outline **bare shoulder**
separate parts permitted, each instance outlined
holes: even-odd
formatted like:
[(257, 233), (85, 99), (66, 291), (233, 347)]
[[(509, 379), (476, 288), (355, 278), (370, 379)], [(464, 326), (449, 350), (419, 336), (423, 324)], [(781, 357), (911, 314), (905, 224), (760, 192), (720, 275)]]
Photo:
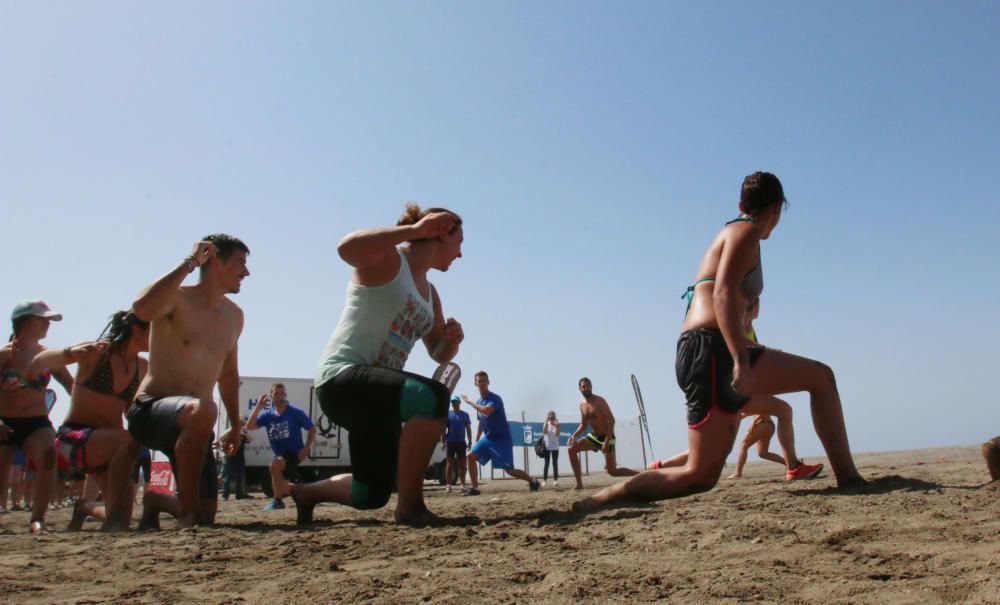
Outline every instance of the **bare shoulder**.
[(720, 243), (724, 243), (729, 246), (755, 246), (760, 240), (760, 233), (758, 227), (753, 224), (741, 221), (727, 226), (720, 232)]
[(188, 308), (189, 308), (195, 304), (195, 286), (180, 286), (177, 291), (177, 295), (176, 299), (179, 304), (175, 305), (174, 309), (171, 313)]
[(595, 403), (597, 403), (603, 407), (605, 408), (609, 408), (609, 406), (605, 398), (601, 397), (603, 396), (594, 395)]
[(228, 315), (238, 320), (241, 326), (244, 318), (244, 313), (241, 308), (233, 301), (228, 297), (224, 299), (224, 307), (227, 314)]

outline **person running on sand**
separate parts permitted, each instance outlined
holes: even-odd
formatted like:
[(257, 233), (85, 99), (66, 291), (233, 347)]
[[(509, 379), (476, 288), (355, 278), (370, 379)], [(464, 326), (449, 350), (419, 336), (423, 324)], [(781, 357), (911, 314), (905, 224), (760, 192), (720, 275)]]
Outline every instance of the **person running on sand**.
[(56, 458), (53, 443), (55, 432), (49, 417), (49, 408), (46, 402), (46, 389), (53, 376), (70, 393), (73, 388), (73, 378), (65, 368), (50, 370), (46, 368), (33, 369), (33, 362), (36, 355), (47, 349), (39, 343), (47, 336), (50, 322), (62, 320), (62, 315), (54, 312), (41, 300), (19, 302), (12, 312), (13, 333), (9, 343), (0, 348), (0, 367), (3, 371), (0, 386), (0, 474), (8, 474), (16, 450), (21, 449), (26, 457), (37, 464), (37, 476), (32, 479), (32, 510), (30, 526), (32, 533), (46, 533), (45, 518), (53, 489)]
[[(219, 438), (228, 454), (238, 447), (242, 422), (239, 413), (239, 379), (237, 345), (244, 323), (243, 311), (226, 295), (239, 293), (243, 279), (250, 275), (247, 266), (248, 247), (236, 237), (215, 233), (194, 244), (192, 253), (175, 268), (143, 290), (133, 304), (133, 311), (138, 318), (151, 323), (148, 371), (139, 389), (139, 394), (127, 412), (128, 430), (141, 445), (160, 451), (168, 456), (177, 478), (179, 498), (152, 492), (144, 494), (141, 528), (156, 528), (159, 524), (159, 512), (166, 512), (177, 518), (179, 528), (212, 523), (217, 509), (217, 482), (216, 461), (210, 448), (219, 409), (212, 395), (217, 384), (231, 427)], [(200, 280), (193, 286), (180, 285), (196, 268), (200, 268)]]
[[(633, 476), (639, 473), (635, 470), (617, 466), (615, 451), (616, 442), (614, 433), (615, 419), (606, 400), (592, 392), (592, 384), (589, 378), (583, 377), (578, 382), (578, 387), (584, 398), (580, 404), (581, 420), (577, 429), (568, 439), (570, 461), (575, 477), (577, 491), (583, 488), (579, 451), (601, 451), (605, 458), (605, 469), (608, 474), (615, 477)], [(575, 441), (589, 424), (591, 431), (580, 440)]]
[[(741, 445), (737, 460), (736, 472), (728, 478), (741, 478), (748, 449), (758, 443), (758, 453), (761, 458), (781, 464), (786, 467), (786, 480), (807, 479), (817, 477), (823, 468), (822, 464), (807, 465), (796, 457), (792, 418), (793, 414), (791, 405), (772, 395), (753, 395), (740, 413), (740, 417), (755, 416)], [(752, 322), (758, 317), (760, 304), (758, 298), (748, 306), (744, 328), (748, 347), (764, 347), (759, 344)], [(687, 465), (687, 451), (667, 460), (661, 461), (653, 461), (647, 468), (654, 469)], [(768, 445), (775, 432), (775, 426), (772, 417), (778, 418), (778, 441), (784, 453), (784, 458), (768, 451)]]
[(982, 452), (989, 472), (992, 480), (1000, 480), (1000, 435), (985, 442), (982, 447)]
[(411, 202), (395, 226), (354, 231), (338, 244), (338, 255), (354, 269), (343, 314), (325, 349), (315, 380), (315, 395), (325, 416), (349, 431), (349, 449), (353, 472), (317, 482), (293, 486), (291, 494), (297, 506), (298, 524), (311, 523), (315, 505), (322, 502), (334, 502), (358, 509), (383, 508), (398, 484), (398, 498), (393, 517), (397, 523), (422, 526), (438, 519), (425, 506), (422, 481), (447, 413), (450, 391), (433, 379), (402, 371), (415, 342), (422, 339), (432, 360), (444, 364), (455, 358), (464, 336), (460, 322), (444, 316), (440, 297), (426, 275), (432, 269), (445, 272), (460, 255), (464, 235), (460, 216), (443, 208), (422, 209)]
[(688, 288), (689, 306), (678, 343), (676, 370), (678, 383), (687, 397), (690, 458), (687, 465), (644, 472), (574, 504), (574, 509), (587, 511), (608, 504), (631, 501), (650, 501), (684, 496), (709, 490), (717, 483), (736, 436), (740, 411), (753, 396), (809, 391), (814, 424), (841, 488), (866, 484), (856, 468), (850, 450), (839, 393), (833, 371), (823, 363), (773, 349), (748, 347), (743, 331), (745, 312), (750, 302), (759, 297), (764, 286), (759, 242), (768, 238), (777, 225), (786, 201), (780, 181), (772, 174), (760, 171), (744, 178), (739, 202), (740, 216), (727, 224), (708, 248), (699, 267), (695, 284)]
[(78, 368), (68, 414), (56, 434), (56, 446), (61, 458), (65, 458), (72, 473), (82, 475), (94, 473), (104, 499), (102, 503), (77, 499), (68, 529), (73, 531), (79, 530), (88, 515), (103, 521), (102, 530), (124, 530), (128, 528), (132, 507), (132, 486), (130, 475), (138, 453), (138, 445), (122, 425), (125, 408), (131, 404), (149, 365), (138, 353), (148, 351), (149, 325), (130, 312), (118, 311), (111, 319), (96, 341), (78, 344), (65, 352), (45, 351), (36, 356), (33, 368), (59, 368), (76, 363)]
[(474, 383), (481, 396), (475, 403), (463, 394), (461, 398), (477, 412), (481, 436), (472, 447), (468, 455), (468, 466), (472, 486), (462, 495), (475, 496), (480, 494), (478, 487), (478, 464), (492, 464), (493, 468), (504, 470), (508, 475), (528, 482), (530, 491), (535, 493), (540, 487), (540, 483), (526, 472), (515, 468), (513, 460), (513, 442), (502, 398), (489, 390), (489, 375), (484, 371), (479, 371), (474, 376)]

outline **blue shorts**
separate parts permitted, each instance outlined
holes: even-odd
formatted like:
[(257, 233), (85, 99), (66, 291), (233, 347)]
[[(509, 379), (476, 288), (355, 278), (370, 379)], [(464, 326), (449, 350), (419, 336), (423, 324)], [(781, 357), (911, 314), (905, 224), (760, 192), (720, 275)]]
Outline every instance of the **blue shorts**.
[(512, 439), (508, 437), (504, 439), (492, 440), (485, 436), (475, 443), (471, 449), (471, 453), (475, 454), (480, 464), (492, 464), (493, 468), (506, 470), (514, 468), (513, 457), (513, 446)]

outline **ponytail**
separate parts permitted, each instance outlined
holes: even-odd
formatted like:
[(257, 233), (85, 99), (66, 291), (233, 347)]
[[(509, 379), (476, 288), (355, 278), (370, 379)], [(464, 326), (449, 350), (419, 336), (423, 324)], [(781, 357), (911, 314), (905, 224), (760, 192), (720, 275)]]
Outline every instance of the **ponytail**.
[(102, 331), (98, 337), (98, 341), (103, 340), (109, 342), (108, 354), (121, 348), (132, 334), (132, 327), (137, 325), (144, 328), (148, 327), (149, 323), (139, 319), (132, 311), (118, 311), (111, 316), (109, 322)]

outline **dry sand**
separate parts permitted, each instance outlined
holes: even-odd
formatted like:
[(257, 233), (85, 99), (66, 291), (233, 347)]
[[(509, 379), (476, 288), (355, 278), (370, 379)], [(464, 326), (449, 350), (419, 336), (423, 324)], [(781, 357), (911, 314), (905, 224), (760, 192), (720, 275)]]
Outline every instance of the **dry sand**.
[[(829, 473), (809, 482), (785, 482), (778, 464), (751, 463), (743, 480), (725, 480), (710, 493), (646, 506), (630, 506), (580, 518), (566, 511), (577, 496), (564, 476), (559, 489), (529, 494), (523, 482), (503, 479), (487, 483), (480, 497), (464, 498), (435, 486), (428, 488), (428, 507), (449, 519), (447, 527), (412, 529), (392, 525), (389, 510), (361, 512), (331, 505), (317, 507), (317, 527), (303, 530), (294, 527), (294, 509), (263, 513), (264, 499), (222, 502), (219, 527), (114, 535), (99, 534), (93, 521), (80, 533), (57, 532), (43, 537), (27, 535), (27, 513), (0, 514), (0, 603), (398, 603), (673, 602), (906, 603), (1000, 603), (1000, 482), (990, 484), (976, 446), (858, 455), (859, 468), (874, 482), (864, 494), (839, 494)], [(50, 512), (50, 526), (64, 528), (68, 509)], [(586, 481), (595, 487), (611, 482), (607, 476), (590, 476)]]

